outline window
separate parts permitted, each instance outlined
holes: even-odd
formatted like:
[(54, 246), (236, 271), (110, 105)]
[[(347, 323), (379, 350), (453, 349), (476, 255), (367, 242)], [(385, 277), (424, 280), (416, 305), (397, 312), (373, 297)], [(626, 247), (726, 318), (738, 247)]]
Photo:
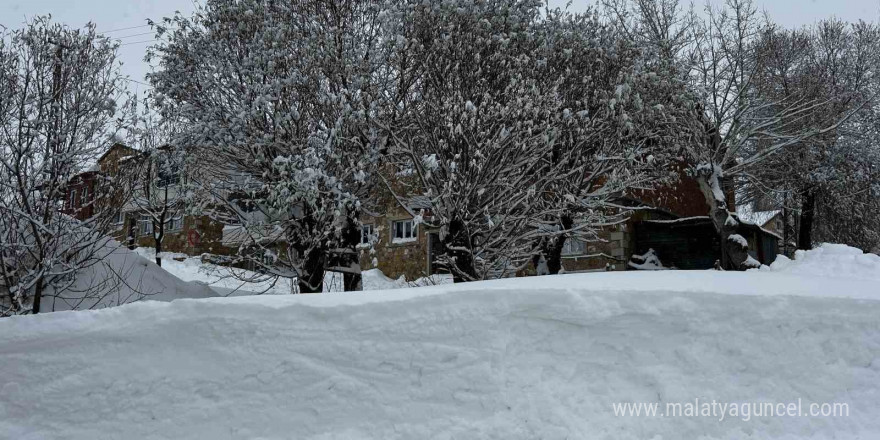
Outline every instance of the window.
[(114, 218), (114, 222), (115, 224), (120, 225), (124, 223), (125, 221), (125, 213), (121, 211), (117, 212)]
[(586, 253), (585, 251), (586, 243), (582, 241), (570, 238), (566, 240), (563, 246), (562, 255), (582, 255)]
[(152, 234), (153, 230), (152, 218), (147, 215), (141, 215), (139, 219), (139, 235), (145, 235)]
[(81, 199), (81, 203), (86, 204), (89, 202), (88, 195), (88, 188), (87, 186), (82, 188), (81, 196), (80, 201)]
[(183, 218), (181, 215), (174, 216), (166, 221), (166, 230), (171, 231), (177, 231), (183, 229)]
[(76, 206), (76, 191), (74, 188), (70, 193), (69, 207), (71, 208), (75, 208)]
[(361, 225), (361, 235), (360, 244), (367, 245), (371, 242), (373, 235), (373, 225), (367, 224)]
[(402, 221), (397, 221), (393, 222), (392, 227), (393, 238), (392, 242), (396, 243), (416, 241), (417, 237), (417, 230), (413, 220), (404, 220)]
[(158, 167), (157, 174), (157, 187), (165, 187), (179, 183), (180, 177), (180, 164), (168, 157), (163, 156), (158, 160), (157, 167)]

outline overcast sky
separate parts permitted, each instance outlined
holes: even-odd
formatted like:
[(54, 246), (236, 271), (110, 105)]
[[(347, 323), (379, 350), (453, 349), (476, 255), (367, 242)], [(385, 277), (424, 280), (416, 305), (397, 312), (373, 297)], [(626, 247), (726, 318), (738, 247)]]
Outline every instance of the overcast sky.
[[(95, 22), (98, 29), (119, 40), (124, 44), (120, 49), (120, 60), (124, 63), (123, 72), (136, 81), (143, 81), (149, 67), (142, 61), (145, 49), (152, 40), (150, 29), (144, 26), (147, 18), (157, 19), (171, 15), (176, 11), (186, 14), (192, 13), (198, 0), (0, 0), (0, 24), (9, 27), (19, 27), (24, 20), (39, 14), (52, 14), (54, 18), (71, 26), (81, 26), (89, 21)], [(833, 15), (848, 21), (864, 20), (876, 22), (880, 11), (880, 0), (755, 0), (759, 8), (766, 10), (775, 21), (791, 28), (812, 23), (819, 19)], [(581, 10), (597, 0), (572, 0), (572, 10)], [(550, 0), (551, 6), (564, 6), (567, 0)], [(131, 82), (132, 89), (144, 90), (144, 86)], [(723, 3), (724, 0), (709, 0), (714, 3)]]

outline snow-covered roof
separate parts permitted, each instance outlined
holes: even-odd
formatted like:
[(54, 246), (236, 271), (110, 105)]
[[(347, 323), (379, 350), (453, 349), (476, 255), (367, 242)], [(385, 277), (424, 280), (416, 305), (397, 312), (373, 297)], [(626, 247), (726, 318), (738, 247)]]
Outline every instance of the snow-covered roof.
[[(695, 216), (693, 217), (689, 217), (667, 220), (644, 220), (645, 223), (660, 224), (677, 224), (706, 222), (710, 222), (711, 218), (708, 216)], [(779, 234), (762, 226), (762, 224), (757, 224), (750, 221), (746, 221), (741, 218), (739, 214), (734, 215), (739, 219), (741, 224), (747, 227), (755, 228), (766, 234), (770, 235), (779, 239), (784, 239)], [(768, 220), (772, 218), (772, 215)]]
[(689, 222), (706, 221), (711, 221), (711, 218), (708, 216), (694, 216), (692, 217), (685, 217), (676, 219), (664, 220), (644, 220), (645, 223), (666, 224), (685, 223)]
[(759, 226), (763, 226), (777, 215), (781, 213), (781, 210), (753, 210), (751, 205), (748, 204), (737, 207), (737, 216), (741, 222)]
[(274, 225), (269, 224), (262, 227), (253, 227), (249, 228), (239, 225), (227, 225), (223, 227), (221, 243), (225, 246), (230, 247), (234, 247), (248, 243), (263, 243), (275, 241), (282, 239), (282, 230)]
[(428, 209), (432, 207), (431, 199), (426, 196), (414, 196), (407, 198), (402, 198), (402, 201), (406, 204), (408, 208), (413, 210)]

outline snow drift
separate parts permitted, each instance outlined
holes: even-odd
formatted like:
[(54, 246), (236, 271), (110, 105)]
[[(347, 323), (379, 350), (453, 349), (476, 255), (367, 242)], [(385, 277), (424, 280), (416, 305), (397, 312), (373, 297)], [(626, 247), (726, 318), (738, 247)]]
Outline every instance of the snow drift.
[[(91, 312), (65, 312), (0, 320), (0, 437), (19, 439), (83, 439), (106, 438), (183, 439), (478, 438), (521, 439), (867, 439), (880, 437), (880, 303), (874, 281), (824, 278), (755, 271), (746, 273), (665, 271), (563, 275), (366, 293), (225, 298), (139, 303)], [(686, 402), (694, 399), (738, 402), (847, 402), (850, 417), (737, 419), (616, 417), (611, 406), (618, 402)]]
[(107, 239), (96, 245), (95, 257), (96, 262), (78, 271), (72, 284), (57, 292), (50, 291), (46, 293), (43, 302), (43, 312), (56, 311), (95, 309), (121, 305), (142, 300), (167, 301), (184, 298), (207, 298), (219, 296), (203, 283), (185, 282), (164, 270), (151, 261), (147, 261), (115, 240)]
[[(808, 251), (800, 250), (796, 251), (794, 261), (780, 254), (769, 267), (762, 268), (770, 271), (789, 274), (797, 274), (841, 278), (877, 280), (880, 284), (880, 256), (869, 253), (864, 253), (859, 249), (841, 244), (825, 244)], [(878, 296), (880, 296), (880, 285), (878, 285)]]

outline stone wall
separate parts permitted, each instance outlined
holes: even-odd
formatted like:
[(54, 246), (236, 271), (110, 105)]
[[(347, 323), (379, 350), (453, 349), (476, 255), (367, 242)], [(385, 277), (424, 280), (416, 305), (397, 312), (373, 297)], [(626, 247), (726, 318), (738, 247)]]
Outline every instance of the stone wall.
[(388, 191), (384, 189), (376, 192), (374, 216), (364, 215), (361, 221), (364, 225), (372, 225), (374, 232), (378, 239), (372, 246), (360, 245), (360, 263), (363, 270), (378, 268), (387, 276), (396, 279), (403, 275), (408, 280), (414, 280), (429, 274), (427, 228), (423, 225), (418, 225), (416, 229), (416, 240), (402, 243), (394, 243), (392, 239), (392, 223), (397, 220), (408, 220), (413, 219), (413, 215)]
[[(183, 229), (175, 231), (166, 231), (163, 240), (163, 252), (183, 253), (192, 256), (198, 256), (206, 253), (218, 255), (231, 255), (236, 250), (222, 245), (222, 233), (223, 225), (205, 216), (184, 216)], [(139, 214), (132, 212), (126, 214), (124, 223), (117, 228), (114, 238), (127, 245), (128, 228), (133, 220), (137, 220)], [(143, 235), (138, 233), (135, 238), (135, 244), (140, 247), (155, 247), (155, 241), (152, 234)], [(189, 238), (192, 233), (194, 245), (190, 242)]]

